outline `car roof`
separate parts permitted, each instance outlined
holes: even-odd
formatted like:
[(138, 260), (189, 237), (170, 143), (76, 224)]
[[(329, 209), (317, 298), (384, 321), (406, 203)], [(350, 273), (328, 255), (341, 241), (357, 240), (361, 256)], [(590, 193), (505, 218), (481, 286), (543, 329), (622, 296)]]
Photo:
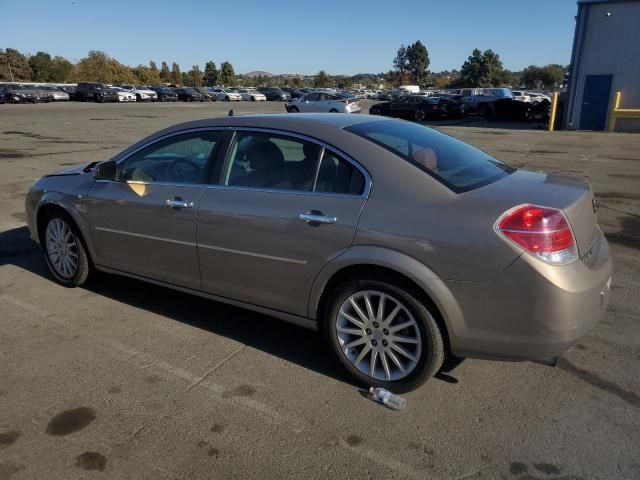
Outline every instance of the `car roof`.
[(175, 125), (153, 134), (143, 139), (114, 156), (113, 160), (117, 161), (141, 146), (166, 136), (194, 129), (231, 127), (232, 128), (254, 128), (278, 130), (311, 137), (326, 141), (330, 139), (335, 142), (340, 142), (339, 138), (354, 137), (351, 133), (344, 132), (343, 128), (358, 124), (385, 121), (402, 121), (383, 117), (374, 117), (367, 115), (354, 115), (335, 113), (298, 113), (294, 114), (268, 114), (233, 116), (221, 116), (186, 122)]
[(194, 128), (202, 128), (210, 126), (250, 127), (271, 128), (282, 128), (291, 131), (306, 130), (318, 125), (333, 127), (340, 129), (351, 125), (379, 120), (370, 116), (360, 115), (309, 113), (298, 113), (294, 115), (290, 114), (261, 114), (251, 115), (215, 117), (183, 123), (173, 126), (168, 130), (180, 130)]

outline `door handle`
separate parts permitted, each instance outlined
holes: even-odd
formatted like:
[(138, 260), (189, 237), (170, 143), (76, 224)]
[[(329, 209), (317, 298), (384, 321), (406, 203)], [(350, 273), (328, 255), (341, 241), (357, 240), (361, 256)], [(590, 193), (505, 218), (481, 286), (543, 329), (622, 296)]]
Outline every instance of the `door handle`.
[(179, 199), (167, 199), (165, 204), (172, 208), (192, 208), (194, 204), (193, 202), (190, 202)]
[(307, 223), (316, 223), (333, 224), (337, 222), (337, 218), (333, 216), (328, 216), (317, 213), (305, 213), (300, 215), (297, 217)]

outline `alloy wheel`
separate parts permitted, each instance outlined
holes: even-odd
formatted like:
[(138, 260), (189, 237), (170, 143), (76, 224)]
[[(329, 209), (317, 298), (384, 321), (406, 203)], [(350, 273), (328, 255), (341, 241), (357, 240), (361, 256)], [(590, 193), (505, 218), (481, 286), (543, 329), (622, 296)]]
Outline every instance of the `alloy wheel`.
[(424, 121), (426, 117), (426, 115), (424, 111), (422, 110), (417, 110), (414, 115), (416, 121)]
[(78, 268), (78, 247), (75, 236), (67, 223), (63, 220), (59, 218), (54, 218), (48, 223), (45, 236), (46, 242), (46, 250), (51, 264), (57, 274), (61, 277), (68, 279), (74, 277)]
[(358, 291), (348, 297), (341, 305), (335, 320), (336, 324), (336, 333), (342, 352), (352, 365), (367, 376), (380, 380), (393, 381), (404, 378), (416, 368), (422, 354), (422, 337), (416, 321), (408, 309), (401, 301), (390, 294), (374, 290)]

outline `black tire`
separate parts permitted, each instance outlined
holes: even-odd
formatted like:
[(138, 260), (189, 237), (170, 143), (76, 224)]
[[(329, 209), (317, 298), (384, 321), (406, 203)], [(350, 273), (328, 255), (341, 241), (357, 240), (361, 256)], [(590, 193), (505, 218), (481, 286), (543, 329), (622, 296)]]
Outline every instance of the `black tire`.
[(193, 100), (193, 98), (189, 96), (188, 98), (187, 96), (187, 102), (192, 102)]
[(485, 103), (481, 103), (477, 108), (477, 112), (478, 116), (485, 116), (486, 110), (486, 105)]
[(136, 102), (142, 102), (142, 99), (140, 95), (138, 94), (136, 94)]
[(299, 111), (298, 107), (294, 106), (292, 106), (289, 108), (289, 112), (292, 113), (298, 113)]
[(372, 107), (369, 113), (372, 115), (382, 115), (381, 109), (378, 107)]
[(329, 113), (339, 113), (337, 109), (334, 108), (330, 110)]
[(424, 112), (424, 110), (419, 109), (414, 112), (414, 120), (421, 122), (425, 121), (427, 117), (426, 112)]
[(250, 99), (250, 101), (255, 102), (255, 100), (256, 102), (255, 97), (252, 96)]
[[(323, 309), (323, 333), (333, 355), (337, 360), (358, 383), (368, 386), (381, 387), (397, 393), (407, 392), (415, 389), (436, 374), (442, 366), (445, 356), (445, 352), (443, 336), (435, 318), (436, 312), (432, 312), (431, 307), (422, 302), (423, 295), (412, 286), (401, 281), (395, 282), (381, 276), (349, 280), (337, 286), (328, 296)], [(353, 294), (365, 290), (375, 290), (389, 295), (402, 302), (404, 306), (416, 320), (422, 341), (421, 353), (416, 365), (410, 373), (400, 379), (391, 381), (377, 379), (369, 376), (357, 369), (350, 361), (343, 352), (338, 339), (335, 320), (342, 304)]]
[[(58, 211), (47, 214), (40, 224), (40, 241), (48, 268), (51, 273), (57, 282), (66, 287), (75, 287), (83, 285), (89, 277), (92, 271), (92, 267), (83, 238), (78, 228), (75, 223), (68, 214)], [(56, 270), (53, 264), (46, 246), (46, 233), (48, 225), (55, 219), (59, 219), (69, 226), (75, 242), (77, 258), (78, 260), (75, 275), (67, 278), (60, 275)]]
[(226, 95), (224, 101), (227, 102), (231, 101), (229, 100), (231, 99), (227, 96)]

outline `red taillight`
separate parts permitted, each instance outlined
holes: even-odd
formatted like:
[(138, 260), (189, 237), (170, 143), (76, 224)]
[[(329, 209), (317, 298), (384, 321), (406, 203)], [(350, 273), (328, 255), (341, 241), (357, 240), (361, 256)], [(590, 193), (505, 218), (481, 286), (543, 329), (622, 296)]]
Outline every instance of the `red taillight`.
[(507, 212), (497, 221), (496, 230), (513, 242), (528, 252), (547, 262), (555, 264), (564, 264), (577, 259), (577, 250), (573, 233), (563, 213), (559, 210), (552, 208), (529, 205), (522, 205)]

